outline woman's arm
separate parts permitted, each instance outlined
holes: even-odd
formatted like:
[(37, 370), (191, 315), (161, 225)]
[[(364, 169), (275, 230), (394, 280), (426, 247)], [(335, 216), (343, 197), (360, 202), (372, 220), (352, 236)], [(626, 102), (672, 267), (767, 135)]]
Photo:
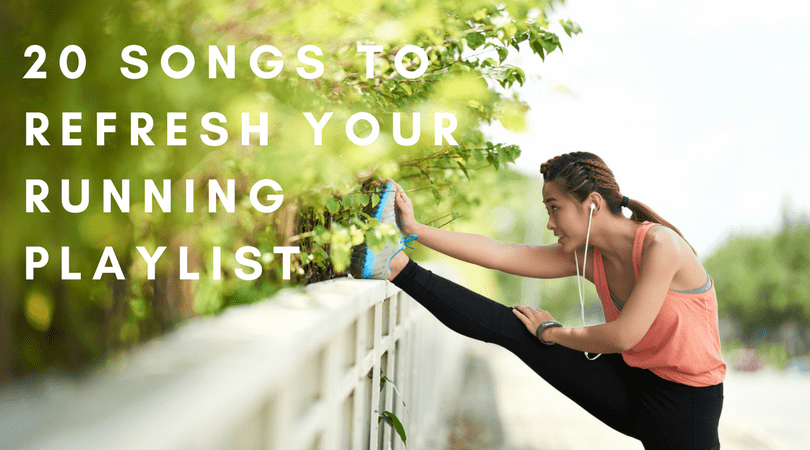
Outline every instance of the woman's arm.
[(418, 242), (432, 249), (457, 259), (484, 267), (522, 276), (541, 278), (555, 278), (574, 275), (576, 270), (572, 255), (562, 254), (560, 244), (540, 246), (504, 243), (481, 235), (451, 231), (420, 224), (415, 219), (411, 202), (400, 186), (395, 183), (397, 190), (396, 204), (398, 224), (404, 234), (414, 234), (418, 236)]
[(556, 278), (574, 275), (576, 270), (572, 255), (561, 253), (559, 244), (540, 246), (504, 243), (482, 235), (450, 231), (419, 224), (412, 228), (419, 237), (417, 241), (436, 251), (466, 262), (516, 275), (538, 278)]
[[(543, 331), (540, 337), (547, 342), (553, 342), (573, 349), (595, 353), (617, 353), (626, 351), (638, 344), (647, 332), (658, 314), (663, 303), (672, 280), (680, 265), (681, 258), (676, 240), (670, 233), (654, 233), (650, 232), (645, 241), (639, 277), (631, 294), (617, 319), (607, 323), (588, 327), (548, 328)], [(541, 322), (554, 319), (545, 311), (522, 307), (515, 307), (515, 313), (523, 322), (532, 334)]]

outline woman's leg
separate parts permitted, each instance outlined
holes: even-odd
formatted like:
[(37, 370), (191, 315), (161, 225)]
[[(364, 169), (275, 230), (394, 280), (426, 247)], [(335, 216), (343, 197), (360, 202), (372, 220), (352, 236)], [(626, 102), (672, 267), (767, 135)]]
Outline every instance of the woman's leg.
[(707, 450), (719, 448), (718, 426), (723, 402), (723, 385), (700, 387), (688, 386), (663, 379), (648, 371), (639, 381), (641, 391), (638, 414), (635, 422), (640, 439), (647, 450), (677, 450), (684, 449)]
[(582, 353), (558, 345), (548, 346), (543, 344), (531, 334), (507, 306), (500, 304), (436, 275), (409, 260), (406, 265), (391, 281), (421, 304), (446, 326), (467, 337), (500, 345), (516, 355), (551, 385), (609, 426), (625, 434), (636, 437), (632, 419), (638, 406), (638, 396), (634, 389), (641, 370), (627, 366), (618, 354), (602, 356), (594, 361), (587, 360)]

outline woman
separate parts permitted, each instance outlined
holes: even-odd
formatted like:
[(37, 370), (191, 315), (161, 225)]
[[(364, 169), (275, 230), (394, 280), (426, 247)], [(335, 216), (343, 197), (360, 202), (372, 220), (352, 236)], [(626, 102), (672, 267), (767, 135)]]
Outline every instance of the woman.
[[(410, 200), (400, 186), (390, 182), (393, 200), (381, 203), (381, 208), (395, 206), (398, 225), (405, 235), (417, 235), (419, 243), (458, 259), (511, 274), (540, 278), (554, 278), (578, 275), (581, 263), (584, 277), (595, 284), (607, 319), (605, 324), (583, 327), (562, 327), (547, 311), (521, 306), (509, 308), (424, 270), (397, 249), (392, 258), (382, 252), (376, 255), (366, 249), (366, 260), (389, 261), (390, 273), (381, 275), (408, 293), (451, 329), (472, 338), (501, 345), (518, 356), (546, 381), (612, 428), (640, 440), (646, 449), (719, 449), (717, 429), (723, 401), (722, 383), (727, 369), (721, 358), (717, 322), (717, 303), (713, 283), (681, 233), (640, 202), (623, 197), (611, 171), (597, 155), (581, 152), (557, 156), (540, 166), (544, 179), (543, 200), (549, 214), (548, 227), (559, 240), (556, 244), (540, 246), (501, 243), (489, 238), (430, 227), (416, 222)], [(623, 206), (634, 212), (630, 220), (620, 213)]]

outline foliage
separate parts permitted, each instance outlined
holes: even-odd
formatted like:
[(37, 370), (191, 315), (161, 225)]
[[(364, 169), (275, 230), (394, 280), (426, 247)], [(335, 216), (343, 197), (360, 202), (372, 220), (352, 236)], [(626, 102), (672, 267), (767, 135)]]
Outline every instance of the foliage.
[(744, 335), (748, 336), (761, 327), (772, 328), (786, 321), (792, 321), (805, 326), (810, 324), (810, 224), (786, 225), (776, 236), (736, 237), (716, 251), (703, 264), (714, 280), (718, 298), (720, 315), (734, 318), (739, 321), (743, 328)]
[[(3, 83), (9, 87), (2, 114), (9, 129), (0, 182), (8, 203), (0, 212), (4, 225), (0, 325), (0, 380), (55, 365), (75, 370), (113, 351), (161, 334), (193, 315), (217, 313), (231, 305), (258, 301), (285, 286), (345, 275), (351, 246), (366, 241), (374, 247), (392, 236), (367, 218), (368, 208), (380, 200), (367, 181), (380, 176), (397, 178), (412, 194), (420, 220), (440, 225), (474, 211), (483, 186), (475, 178), (479, 169), (503, 167), (520, 155), (517, 146), (486, 141), (478, 125), (496, 120), (513, 129), (521, 128), (527, 106), (509, 95), (509, 88), (526, 82), (523, 69), (505, 62), (510, 51), (530, 51), (541, 57), (560, 48), (559, 37), (548, 29), (549, 1), (465, 2), (307, 2), (280, 0), (265, 3), (181, 0), (168, 2), (48, 2), (33, 0), (3, 7)], [(263, 214), (250, 206), (249, 195), (253, 183), (270, 178), (283, 187), (284, 202), (278, 211)], [(177, 43), (190, 49), (196, 62), (191, 74), (179, 80), (161, 71), (161, 54)], [(429, 59), (425, 75), (408, 80), (394, 69), (397, 52), (409, 43), (425, 50)], [(249, 67), (251, 51), (270, 43), (281, 51), (282, 71), (270, 80), (257, 77)], [(355, 145), (346, 136), (345, 123), (358, 112), (370, 113), (380, 125), (379, 137), (370, 145)], [(172, 212), (147, 212), (145, 180), (171, 180)], [(149, 72), (140, 80), (122, 77), (121, 50), (132, 44), (144, 46)], [(49, 213), (25, 213), (25, 180), (40, 179), (50, 186)], [(235, 277), (237, 249), (246, 245), (260, 250), (261, 277), (251, 282)], [(209, 180), (234, 184), (235, 212), (208, 212)], [(130, 211), (102, 210), (102, 185), (107, 178), (118, 187), (130, 180)], [(209, 45), (224, 53), (233, 44), (236, 66), (234, 78), (208, 77)], [(49, 117), (48, 145), (25, 146), (25, 115), (30, 110)], [(78, 79), (68, 79), (60, 71), (59, 54), (68, 45), (78, 45), (86, 55), (87, 68)], [(456, 145), (435, 145), (433, 114), (447, 111), (457, 117)], [(297, 50), (308, 43), (322, 50), (323, 75), (312, 80), (301, 77), (295, 69), (313, 70), (299, 61)], [(228, 137), (222, 145), (204, 145), (202, 119), (207, 112), (221, 112)], [(90, 180), (90, 205), (76, 215), (61, 208), (61, 180), (69, 180), (70, 200), (77, 202), (81, 179)], [(154, 120), (151, 145), (131, 145), (132, 112), (147, 112)], [(81, 146), (63, 145), (62, 112), (81, 112)], [(421, 134), (414, 146), (394, 142), (394, 113), (403, 114), (403, 136), (413, 130), (412, 113), (421, 113)], [(50, 253), (50, 263), (25, 280), (25, 246), (41, 246)], [(46, 80), (22, 79), (34, 61), (22, 55), (34, 43), (44, 48)], [(121, 281), (111, 274), (92, 279), (107, 246), (114, 251), (125, 275)], [(267, 142), (254, 133), (242, 143), (242, 112), (249, 112), (251, 126), (267, 117)], [(96, 146), (97, 112), (115, 112), (115, 130)], [(185, 111), (184, 145), (172, 145), (168, 114)], [(380, 44), (373, 77), (366, 78), (365, 55), (357, 51), (357, 44)], [(301, 246), (291, 262), (292, 279), (286, 282), (280, 254), (272, 252), (275, 246)], [(166, 245), (152, 280), (137, 246), (151, 253)], [(317, 119), (332, 113), (318, 145), (305, 111)], [(60, 247), (69, 247), (69, 271), (82, 274), (80, 280), (64, 280)], [(181, 248), (187, 248), (187, 271), (199, 274), (199, 280), (180, 280)], [(422, 62), (409, 52), (402, 62), (412, 70)], [(571, 21), (559, 22), (568, 35), (582, 31)], [(173, 56), (168, 65), (179, 71), (183, 58)], [(367, 136), (370, 129), (359, 121), (356, 135)], [(187, 212), (187, 194), (193, 194), (193, 212)], [(221, 249), (221, 278), (217, 266), (216, 246)]]

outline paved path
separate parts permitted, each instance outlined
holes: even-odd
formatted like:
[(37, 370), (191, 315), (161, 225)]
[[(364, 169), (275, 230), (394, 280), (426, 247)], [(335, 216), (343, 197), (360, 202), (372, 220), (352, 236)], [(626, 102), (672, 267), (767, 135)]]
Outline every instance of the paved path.
[[(456, 414), (451, 418), (451, 439), (446, 448), (450, 450), (484, 450), (495, 449), (522, 450), (643, 450), (640, 443), (610, 429), (553, 389), (513, 355), (496, 346), (475, 342), (471, 347), (471, 360), (465, 388), (467, 395), (458, 402)], [(780, 374), (746, 374), (730, 373), (726, 383), (726, 400), (720, 428), (722, 450), (795, 450), (810, 448), (810, 436), (804, 426), (810, 414), (810, 377), (799, 377), (796, 382)]]
[(466, 378), (454, 412), (448, 420), (450, 436), (446, 448), (454, 450), (502, 450), (506, 445), (506, 440), (498, 411), (499, 407), (495, 389), (495, 375), (491, 369), (489, 361), (477, 354), (471, 354), (466, 366)]

